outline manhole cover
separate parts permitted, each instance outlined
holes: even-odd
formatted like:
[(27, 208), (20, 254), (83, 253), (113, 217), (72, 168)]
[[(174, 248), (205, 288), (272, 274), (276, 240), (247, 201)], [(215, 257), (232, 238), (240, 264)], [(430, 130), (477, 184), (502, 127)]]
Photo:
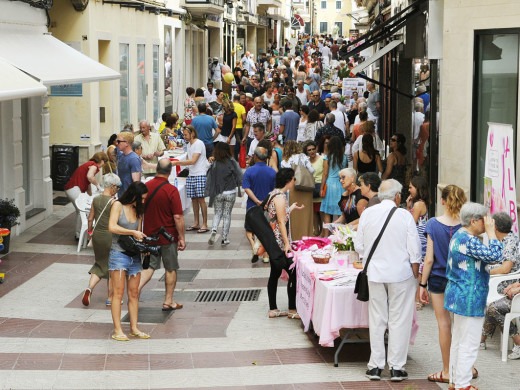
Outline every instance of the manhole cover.
[[(177, 282), (191, 282), (195, 279), (199, 272), (199, 270), (177, 270)], [(163, 274), (159, 280), (160, 282), (164, 282), (165, 280), (165, 274)]]
[(253, 301), (257, 301), (259, 297), (261, 289), (244, 289), (242, 290), (211, 290), (199, 291), (195, 300), (195, 302), (234, 302)]
[[(162, 311), (160, 306), (156, 307), (139, 307), (138, 315), (139, 323), (165, 323), (170, 318), (174, 311)], [(129, 315), (128, 313), (123, 317), (122, 322), (129, 323)]]

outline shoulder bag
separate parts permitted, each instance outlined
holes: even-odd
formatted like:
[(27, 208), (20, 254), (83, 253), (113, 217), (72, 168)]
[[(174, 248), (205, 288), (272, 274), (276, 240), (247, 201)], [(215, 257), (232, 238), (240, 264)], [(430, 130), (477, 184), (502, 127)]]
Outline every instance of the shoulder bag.
[(389, 213), (383, 226), (370, 251), (365, 263), (364, 269), (358, 274), (356, 282), (354, 291), (357, 295), (357, 299), (361, 301), (365, 302), (369, 300), (369, 288), (368, 284), (367, 271), (370, 260), (375, 250), (378, 245), (383, 233), (385, 230), (392, 216), (397, 209), (397, 207), (393, 207)]
[(315, 182), (313, 176), (304, 164), (302, 164), (302, 160), (301, 155), (297, 164), (292, 164), (292, 168), (295, 172), (295, 189), (301, 191), (310, 192), (314, 192), (315, 188)]
[[(87, 247), (91, 247), (93, 246), (92, 237), (97, 225), (95, 223), (94, 226), (90, 234), (89, 240), (87, 244)], [(113, 199), (110, 199), (106, 204), (99, 216), (98, 220), (101, 218), (105, 211), (108, 205), (113, 203)], [(92, 206), (90, 207), (93, 207), (93, 203)]]

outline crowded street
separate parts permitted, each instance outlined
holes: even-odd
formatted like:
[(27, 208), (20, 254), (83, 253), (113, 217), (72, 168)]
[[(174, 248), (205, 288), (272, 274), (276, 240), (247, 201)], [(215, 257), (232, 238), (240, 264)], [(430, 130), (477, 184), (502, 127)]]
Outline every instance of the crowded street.
[(281, 389), (520, 390), (520, 234), (518, 225), (520, 76), (520, 1), (461, 0), (0, 0), (0, 389)]
[[(236, 208), (232, 219), (230, 235), (235, 243), (221, 248), (208, 246), (206, 235), (187, 234), (187, 250), (180, 255), (179, 282), (174, 296), (185, 307), (164, 317), (160, 309), (165, 286), (160, 280), (165, 272), (157, 272), (142, 294), (139, 315), (143, 318), (142, 330), (150, 333), (151, 339), (118, 343), (111, 339), (112, 327), (109, 308), (105, 306), (106, 286), (102, 285), (94, 292), (89, 308), (80, 304), (93, 256), (93, 249), (87, 248), (77, 255), (75, 238), (69, 234), (74, 225), (73, 207), (69, 206), (56, 206), (52, 217), (44, 223), (27, 231), (15, 240), (10, 254), (2, 258), (1, 270), (6, 273), (6, 280), (0, 287), (0, 389), (313, 389), (422, 389), (447, 389), (448, 385), (438, 385), (427, 380), (424, 375), (439, 367), (441, 360), (440, 352), (436, 346), (436, 323), (432, 308), (427, 306), (419, 314), (420, 328), (414, 345), (410, 347), (407, 368), (410, 380), (402, 383), (385, 382), (369, 383), (363, 374), (370, 351), (368, 343), (350, 344), (342, 350), (337, 369), (333, 363), (334, 348), (320, 346), (312, 332), (304, 333), (300, 322), (285, 318), (267, 319), (268, 302), (265, 287), (269, 273), (269, 264), (250, 264), (250, 249), (242, 229), (244, 209)], [(480, 351), (476, 365), (480, 377), (474, 382), (482, 389), (518, 389), (517, 372), (513, 363), (502, 364), (498, 356), (500, 347), (495, 337), (484, 351)], [(249, 302), (194, 303), (198, 290), (261, 289), (258, 300)], [(283, 290), (279, 288), (280, 306), (286, 308), (287, 302)]]

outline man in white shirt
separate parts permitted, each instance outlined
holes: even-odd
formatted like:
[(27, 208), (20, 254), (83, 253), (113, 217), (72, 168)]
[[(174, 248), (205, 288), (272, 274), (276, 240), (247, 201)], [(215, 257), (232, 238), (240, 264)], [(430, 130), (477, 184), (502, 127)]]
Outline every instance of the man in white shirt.
[(217, 99), (216, 90), (212, 87), (214, 87), (213, 81), (212, 83), (211, 81), (207, 83), (207, 88), (204, 92), (204, 96), (206, 103), (209, 103), (216, 100)]
[(382, 181), (378, 195), (381, 203), (365, 209), (361, 216), (354, 242), (356, 249), (366, 261), (376, 238), (380, 232), (389, 213), (394, 207), (398, 207), (391, 218), (369, 263), (367, 272), (369, 289), (369, 327), (371, 355), (366, 376), (372, 380), (380, 380), (382, 371), (385, 367), (385, 331), (389, 329), (387, 362), (390, 369), (391, 381), (400, 382), (408, 377), (404, 367), (406, 363), (415, 307), (415, 291), (417, 287), (416, 279), (421, 258), (421, 245), (413, 217), (407, 210), (400, 208), (402, 184), (393, 179)]
[(341, 103), (341, 94), (337, 92), (335, 92), (331, 94), (333, 100), (337, 103), (337, 109), (345, 114), (346, 114), (347, 110), (346, 106)]
[(321, 50), (323, 65), (323, 67), (328, 67), (332, 58), (332, 53), (330, 49), (328, 44), (324, 44), (323, 48)]
[(346, 140), (350, 132), (347, 116), (337, 108), (337, 104), (335, 100), (331, 100), (330, 104), (329, 102), (329, 107), (330, 111), (335, 117), (334, 125), (342, 131)]
[(424, 121), (425, 116), (423, 112), (424, 106), (423, 102), (421, 98), (416, 98), (414, 104), (414, 111), (412, 120), (413, 120), (412, 128), (413, 132), (412, 147), (412, 167), (416, 172), (418, 169), (416, 153), (419, 146), (419, 142), (420, 128)]

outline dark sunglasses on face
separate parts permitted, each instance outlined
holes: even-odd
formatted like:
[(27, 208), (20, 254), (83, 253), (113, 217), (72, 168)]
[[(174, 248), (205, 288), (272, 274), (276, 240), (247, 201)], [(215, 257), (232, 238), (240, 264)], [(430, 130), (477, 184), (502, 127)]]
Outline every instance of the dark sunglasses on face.
[(397, 139), (395, 139), (391, 138), (390, 141), (393, 142), (397, 142)]
[(116, 140), (117, 144), (123, 143), (124, 142), (128, 142), (125, 140)]

